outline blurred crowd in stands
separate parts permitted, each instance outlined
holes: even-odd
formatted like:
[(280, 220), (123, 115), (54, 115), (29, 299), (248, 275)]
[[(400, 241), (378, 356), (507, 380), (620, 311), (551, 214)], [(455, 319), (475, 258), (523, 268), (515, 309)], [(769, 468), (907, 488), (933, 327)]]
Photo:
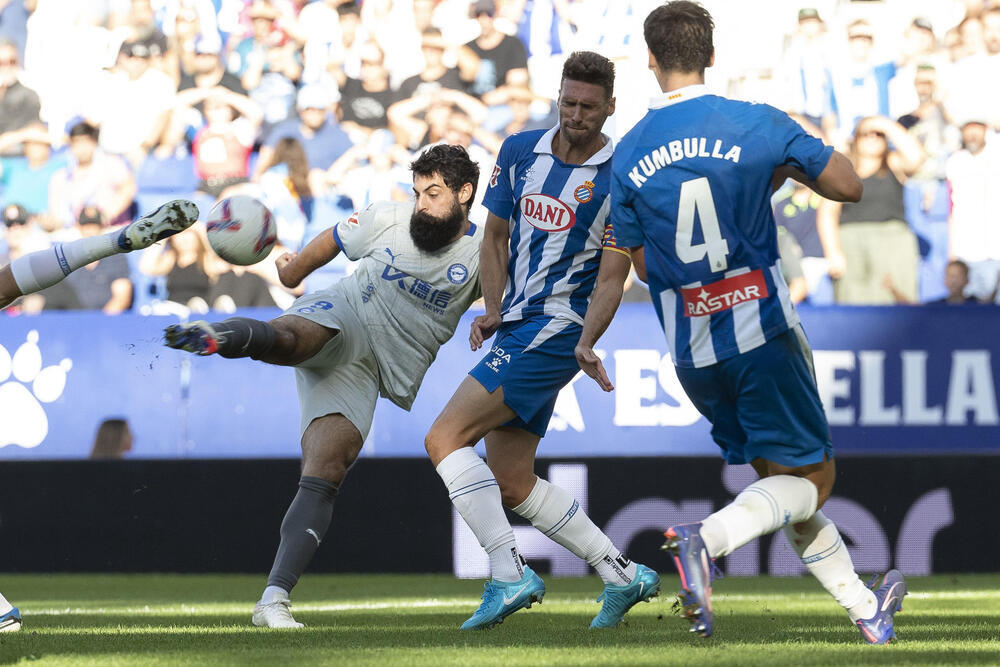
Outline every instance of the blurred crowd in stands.
[[(0, 263), (61, 240), (97, 233), (180, 196), (198, 202), (204, 219), (218, 197), (246, 193), (265, 201), (278, 221), (280, 249), (297, 250), (318, 232), (374, 201), (410, 197), (409, 163), (423, 147), (441, 141), (466, 146), (487, 179), (502, 140), (514, 132), (554, 126), (561, 62), (573, 50), (596, 50), (617, 63), (617, 110), (604, 131), (617, 140), (642, 116), (657, 86), (648, 70), (641, 22), (657, 0), (0, 0)], [(996, 301), (1000, 264), (1000, 0), (819, 0), (809, 7), (793, 2), (704, 1), (717, 19), (717, 66), (708, 71), (708, 86), (720, 94), (774, 104), (851, 157), (866, 187), (860, 204), (832, 204), (792, 181), (779, 185), (773, 201), (786, 273), (796, 300), (821, 305)], [(24, 299), (13, 312), (79, 308), (156, 313), (288, 304), (294, 296), (279, 285), (272, 261), (246, 268), (229, 266), (212, 253), (199, 226), (143, 253), (105, 259), (41, 294)], [(303, 287), (309, 290), (351, 269), (340, 257)], [(626, 298), (649, 299), (639, 283)], [(472, 219), (486, 218), (480, 205)]]

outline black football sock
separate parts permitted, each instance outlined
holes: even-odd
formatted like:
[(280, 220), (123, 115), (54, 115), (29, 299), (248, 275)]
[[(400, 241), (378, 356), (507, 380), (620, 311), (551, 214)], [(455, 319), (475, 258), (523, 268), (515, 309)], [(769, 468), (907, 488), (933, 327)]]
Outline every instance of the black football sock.
[(218, 346), (217, 354), (225, 358), (236, 358), (249, 357), (253, 359), (258, 359), (272, 348), (275, 338), (274, 328), (268, 323), (253, 319), (240, 317), (235, 317), (223, 321), (211, 324), (212, 328), (215, 333)]
[(321, 478), (313, 477), (300, 477), (299, 489), (285, 516), (280, 529), (281, 540), (274, 563), (267, 580), (267, 586), (276, 586), (290, 592), (309, 563), (325, 535), (331, 521), (334, 501), (338, 491), (338, 486)]

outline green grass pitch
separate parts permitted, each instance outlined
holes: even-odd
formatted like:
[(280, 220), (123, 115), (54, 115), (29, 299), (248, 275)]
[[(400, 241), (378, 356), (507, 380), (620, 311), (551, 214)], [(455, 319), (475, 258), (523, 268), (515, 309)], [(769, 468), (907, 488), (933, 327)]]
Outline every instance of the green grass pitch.
[(399, 665), (723, 665), (1000, 664), (1000, 575), (958, 575), (908, 579), (909, 594), (897, 619), (898, 641), (888, 646), (866, 646), (841, 609), (810, 578), (726, 578), (715, 583), (716, 634), (709, 639), (692, 636), (683, 620), (670, 611), (677, 574), (666, 572), (662, 597), (636, 607), (620, 628), (591, 632), (587, 626), (598, 608), (599, 579), (547, 579), (548, 592), (543, 605), (518, 612), (492, 631), (462, 632), (457, 627), (477, 607), (482, 582), (457, 580), (445, 575), (307, 575), (295, 590), (293, 613), (309, 627), (296, 631), (265, 630), (249, 627), (251, 608), (264, 582), (264, 576), (217, 575), (0, 575), (0, 589), (25, 615), (21, 632), (0, 634), (0, 664), (141, 665), (196, 664), (207, 665), (324, 664)]

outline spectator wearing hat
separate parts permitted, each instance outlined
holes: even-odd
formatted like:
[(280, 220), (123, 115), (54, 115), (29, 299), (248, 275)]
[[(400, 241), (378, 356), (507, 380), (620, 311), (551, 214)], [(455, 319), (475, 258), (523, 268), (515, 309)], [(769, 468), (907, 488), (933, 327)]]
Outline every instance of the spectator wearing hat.
[(262, 106), (265, 130), (287, 119), (295, 98), (295, 85), (299, 81), (302, 71), (301, 55), (294, 41), (286, 39), (284, 33), (273, 28), (280, 13), (268, 3), (257, 0), (252, 3), (247, 13), (251, 20), (252, 30), (251, 35), (239, 42), (229, 58), (228, 69), (239, 78), (252, 99)]
[(835, 145), (842, 143), (851, 135), (856, 125), (862, 118), (870, 116), (888, 116), (890, 112), (889, 101), (889, 83), (896, 73), (895, 62), (882, 62), (877, 59), (874, 48), (875, 38), (871, 24), (865, 20), (855, 20), (847, 26), (847, 57), (834, 61), (832, 70), (836, 124), (834, 128), (831, 118), (825, 121), (823, 129), (834, 141)]
[(298, 92), (296, 105), (299, 117), (282, 122), (270, 132), (260, 150), (257, 170), (255, 176), (259, 176), (263, 171), (263, 166), (271, 162), (275, 146), (280, 139), (290, 137), (299, 141), (305, 151), (310, 171), (317, 170), (321, 172), (329, 168), (333, 162), (351, 147), (352, 141), (335, 119), (335, 106), (340, 100), (339, 94), (317, 84), (305, 86)]
[(151, 60), (160, 48), (152, 41), (132, 41), (123, 43), (115, 66), (93, 98), (93, 106), (87, 116), (101, 124), (100, 147), (109, 153), (120, 155), (129, 160), (134, 168), (139, 166), (151, 149), (158, 145), (169, 121), (174, 102), (176, 88), (172, 79), (162, 71), (151, 66)]
[(479, 60), (474, 77), (467, 80), (469, 94), (481, 98), (502, 85), (528, 85), (527, 53), (523, 44), (516, 38), (499, 31), (495, 26), (496, 6), (494, 0), (476, 0), (470, 7), (470, 15), (478, 21), (480, 29), (480, 35), (466, 46)]
[(790, 37), (779, 67), (779, 77), (783, 84), (781, 88), (788, 94), (782, 106), (801, 115), (818, 127), (822, 124), (823, 118), (833, 113), (832, 104), (832, 76), (829, 65), (831, 61), (826, 26), (815, 8), (803, 8), (798, 13), (798, 19), (795, 31)]
[(952, 194), (952, 207), (949, 222), (949, 256), (953, 259), (961, 259), (968, 264), (970, 277), (969, 294), (983, 300), (991, 295), (1000, 274), (1000, 148), (995, 136), (989, 137), (984, 113), (979, 115), (971, 115), (961, 120), (962, 147), (946, 161), (946, 174)]
[[(24, 157), (0, 157), (0, 205), (15, 203), (23, 205), (30, 214), (45, 217), (49, 207), (49, 186), (54, 173), (67, 164), (64, 156), (53, 157), (50, 136), (44, 125), (37, 123), (16, 131), (5, 134), (0, 140), (0, 154), (4, 153), (5, 143), (19, 144), (23, 147)], [(39, 220), (44, 228), (53, 226), (43, 220)]]
[[(101, 310), (106, 314), (118, 314), (130, 308), (133, 294), (133, 288), (129, 275), (129, 266), (125, 254), (114, 254), (71, 273), (62, 284), (70, 285), (82, 310)], [(83, 206), (78, 218), (76, 228), (78, 238), (86, 238), (96, 236), (105, 232), (103, 215), (98, 207), (91, 205)], [(55, 304), (47, 296), (45, 310), (53, 309)]]
[(66, 165), (55, 172), (51, 179), (49, 193), (49, 212), (67, 228), (73, 225), (85, 205), (92, 204), (98, 208), (107, 224), (111, 225), (124, 224), (131, 220), (130, 212), (137, 189), (131, 170), (122, 158), (110, 154), (99, 148), (99, 132), (97, 127), (85, 121), (79, 121), (69, 129), (69, 152)]
[(3, 206), (2, 211), (2, 236), (0, 236), (0, 265), (7, 265), (14, 259), (30, 252), (43, 249), (50, 245), (46, 234), (35, 222), (34, 218), (24, 206), (10, 203)]
[(25, 127), (39, 121), (40, 103), (37, 93), (21, 83), (18, 78), (21, 63), (18, 45), (7, 39), (0, 39), (0, 141), (8, 133)]

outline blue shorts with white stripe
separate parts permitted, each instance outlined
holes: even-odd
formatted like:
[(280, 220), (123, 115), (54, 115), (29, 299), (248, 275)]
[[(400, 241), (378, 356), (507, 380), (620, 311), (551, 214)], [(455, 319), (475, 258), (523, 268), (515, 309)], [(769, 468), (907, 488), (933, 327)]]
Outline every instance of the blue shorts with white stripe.
[(573, 352), (583, 329), (580, 325), (564, 317), (541, 316), (503, 324), (498, 331), (492, 349), (469, 373), (491, 393), (503, 386), (505, 404), (518, 416), (505, 425), (524, 429), (540, 437), (544, 436), (560, 390), (573, 379), (580, 370)]

